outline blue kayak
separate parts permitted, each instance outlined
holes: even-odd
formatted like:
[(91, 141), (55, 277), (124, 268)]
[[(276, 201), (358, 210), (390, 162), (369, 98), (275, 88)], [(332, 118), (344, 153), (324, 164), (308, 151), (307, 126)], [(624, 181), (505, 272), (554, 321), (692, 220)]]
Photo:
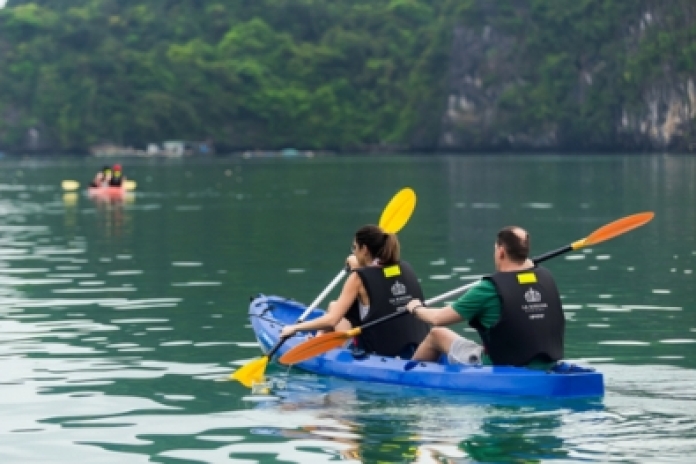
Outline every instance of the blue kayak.
[[(592, 369), (562, 362), (553, 369), (548, 371), (502, 366), (478, 366), (450, 365), (445, 362), (425, 362), (417, 363), (402, 359), (377, 355), (356, 358), (350, 349), (338, 348), (300, 363), (295, 366), (312, 373), (362, 381), (376, 382), (422, 388), (430, 388), (472, 394), (529, 396), (562, 398), (603, 396), (604, 392), (603, 375)], [(274, 296), (259, 295), (250, 303), (249, 312), (252, 327), (263, 352), (267, 353), (278, 341), (281, 328), (285, 325), (294, 323), (306, 309), (305, 305), (290, 299)], [(285, 342), (276, 355), (280, 356), (293, 347), (307, 340), (307, 334), (298, 334)], [(310, 313), (307, 321), (323, 314), (318, 308)]]

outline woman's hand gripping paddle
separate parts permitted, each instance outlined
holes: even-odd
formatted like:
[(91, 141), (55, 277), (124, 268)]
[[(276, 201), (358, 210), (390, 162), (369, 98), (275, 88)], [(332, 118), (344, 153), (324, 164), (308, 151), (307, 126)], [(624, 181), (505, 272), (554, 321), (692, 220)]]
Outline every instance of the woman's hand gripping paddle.
[[(319, 355), (341, 346), (349, 339), (359, 335), (365, 329), (408, 313), (408, 311), (402, 311), (393, 313), (359, 327), (347, 331), (326, 333), (311, 339), (293, 348), (284, 354), (279, 360), (283, 364), (290, 365), (295, 364)], [(654, 213), (650, 212), (644, 212), (625, 217), (600, 227), (585, 238), (574, 242), (570, 244), (532, 259), (535, 264), (537, 264), (567, 252), (598, 244), (611, 239), (643, 225), (652, 220)], [(480, 282), (476, 281), (427, 300), (425, 305), (431, 305), (464, 292)]]
[[(403, 188), (389, 202), (380, 217), (379, 225), (386, 233), (397, 233), (403, 228), (410, 218), (415, 208), (416, 202), (415, 192), (410, 188)], [(281, 338), (271, 350), (264, 356), (248, 363), (231, 374), (230, 378), (238, 381), (247, 387), (252, 387), (254, 383), (262, 381), (268, 362), (272, 357), (285, 342), (288, 338)], [(343, 278), (348, 271), (344, 268), (330, 283), (300, 316), (295, 323), (301, 323), (321, 302), (326, 296)]]

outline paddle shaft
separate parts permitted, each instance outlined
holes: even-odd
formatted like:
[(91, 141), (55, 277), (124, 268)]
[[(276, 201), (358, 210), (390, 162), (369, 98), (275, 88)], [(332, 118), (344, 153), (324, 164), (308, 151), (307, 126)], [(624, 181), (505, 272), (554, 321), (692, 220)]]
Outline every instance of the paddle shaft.
[(533, 262), (536, 264), (547, 260), (562, 254), (566, 253), (575, 249), (572, 245), (567, 245), (552, 251), (543, 254), (535, 258), (533, 258)]
[(324, 290), (310, 305), (300, 317), (297, 322), (298, 323), (303, 322), (312, 310), (315, 309), (333, 288), (343, 279), (347, 272), (347, 265), (337, 275)]
[[(350, 331), (352, 336), (359, 335), (363, 330), (373, 326), (404, 315), (410, 313), (405, 308), (404, 310), (392, 313), (368, 323)], [(476, 281), (436, 297), (425, 301), (426, 306), (432, 304), (448, 297), (465, 291), (477, 284), (480, 281)]]
[[(466, 291), (480, 282), (481, 281), (476, 281), (434, 297), (425, 301), (425, 305), (430, 305)], [(544, 254), (532, 259), (535, 265), (537, 264), (564, 253), (573, 250), (573, 246), (569, 245)], [(378, 319), (359, 327), (360, 331), (375, 325), (409, 313), (406, 309), (402, 311), (395, 312)]]
[[(347, 274), (348, 265), (337, 274), (337, 275), (315, 300), (307, 308), (300, 316), (295, 323), (296, 324), (302, 323), (307, 317), (320, 303), (326, 296), (343, 278)], [(289, 337), (282, 337), (270, 351), (266, 355), (268, 359), (271, 359), (272, 357), (285, 342)]]
[[(426, 306), (444, 300), (448, 298), (462, 293), (481, 281), (476, 281), (450, 291), (430, 299), (426, 301)], [(538, 264), (547, 260), (575, 249), (572, 245), (568, 245), (546, 253), (532, 259), (534, 264)]]

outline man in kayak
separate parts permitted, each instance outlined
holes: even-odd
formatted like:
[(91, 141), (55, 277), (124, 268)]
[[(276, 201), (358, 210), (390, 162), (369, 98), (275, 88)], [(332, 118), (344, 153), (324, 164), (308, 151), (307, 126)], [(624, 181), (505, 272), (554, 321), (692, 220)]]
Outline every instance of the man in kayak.
[[(404, 310), (406, 304), (414, 298), (423, 299), (422, 289), (414, 272), (409, 264), (400, 260), (400, 247), (397, 235), (385, 232), (377, 225), (368, 225), (359, 229), (355, 234), (352, 247), (353, 254), (348, 257), (347, 263), (352, 272), (347, 279), (337, 300), (330, 303), (325, 314), (318, 318), (297, 324), (284, 326), (281, 333), (281, 337), (289, 337), (299, 331), (322, 330), (346, 331), (397, 311)], [(360, 335), (355, 342), (360, 351), (387, 356), (399, 356), (407, 360), (412, 356), (416, 348), (428, 334), (430, 327), (424, 322), (408, 314), (376, 326)]]
[[(447, 354), (449, 363), (507, 365), (546, 369), (563, 357), (565, 320), (558, 290), (550, 272), (544, 268), (536, 267), (529, 257), (530, 246), (528, 233), (520, 227), (505, 227), (498, 232), (494, 250), (496, 273), (486, 277), (451, 305), (440, 309), (425, 307), (421, 300), (413, 300), (407, 304), (407, 309), (419, 318), (435, 326), (413, 356), (414, 360), (435, 361), (443, 354)], [(469, 340), (442, 326), (451, 325), (465, 320), (478, 331), (482, 345)]]
[(125, 181), (120, 164), (113, 164), (113, 171), (109, 181), (107, 185), (114, 187), (118, 187), (122, 186)]
[(111, 177), (111, 167), (107, 165), (108, 166), (103, 166), (102, 170), (97, 173), (92, 181), (89, 186), (92, 187), (100, 187), (107, 186), (109, 181)]

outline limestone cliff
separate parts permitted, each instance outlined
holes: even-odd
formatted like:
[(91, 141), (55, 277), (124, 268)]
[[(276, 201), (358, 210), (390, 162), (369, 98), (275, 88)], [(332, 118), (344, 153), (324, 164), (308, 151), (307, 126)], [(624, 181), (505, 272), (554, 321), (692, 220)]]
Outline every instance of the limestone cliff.
[(501, 11), (487, 2), (477, 2), (481, 8), (471, 13), (477, 21), (465, 17), (454, 29), (449, 73), (450, 84), (439, 144), (444, 149), (604, 149), (696, 151), (696, 47), (696, 2), (678, 0), (671, 2), (642, 1), (600, 11), (585, 9), (556, 11), (551, 7), (542, 10), (535, 1), (516, 2), (514, 8)]

